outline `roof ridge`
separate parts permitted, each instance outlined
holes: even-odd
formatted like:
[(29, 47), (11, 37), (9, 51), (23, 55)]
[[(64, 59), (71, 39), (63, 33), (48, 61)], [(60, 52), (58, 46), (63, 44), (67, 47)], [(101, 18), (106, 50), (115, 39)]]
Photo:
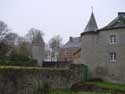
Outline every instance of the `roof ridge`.
[[(117, 17), (104, 27), (101, 29), (100, 30), (112, 28), (118, 27), (122, 27), (125, 26), (125, 19), (122, 15), (118, 15)], [(120, 26), (120, 24), (121, 24), (121, 25)]]

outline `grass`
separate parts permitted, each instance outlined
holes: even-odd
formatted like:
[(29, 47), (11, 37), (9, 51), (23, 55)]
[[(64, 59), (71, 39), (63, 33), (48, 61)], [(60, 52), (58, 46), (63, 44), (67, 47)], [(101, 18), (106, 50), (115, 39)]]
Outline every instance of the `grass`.
[(50, 89), (49, 94), (112, 94), (109, 92), (85, 92), (81, 91), (77, 92), (74, 92), (70, 90), (51, 90)]
[(109, 92), (78, 92), (78, 94), (112, 94)]
[(87, 92), (74, 92), (70, 90), (51, 90), (50, 89), (49, 94), (95, 94), (97, 93)]
[(125, 84), (117, 84), (106, 82), (84, 82), (81, 84), (90, 84), (98, 86), (106, 89), (115, 90), (125, 90)]
[(102, 82), (104, 83), (97, 82), (96, 85), (102, 87), (111, 89), (120, 90), (125, 90), (125, 84), (117, 84)]
[(27, 67), (23, 66), (0, 66), (0, 70), (30, 70), (28, 71), (32, 70), (41, 71), (45, 70), (50, 71), (64, 71), (69, 69), (63, 68), (49, 68), (37, 67), (25, 66)]
[(51, 90), (50, 89), (49, 94), (72, 94), (74, 93), (70, 90)]

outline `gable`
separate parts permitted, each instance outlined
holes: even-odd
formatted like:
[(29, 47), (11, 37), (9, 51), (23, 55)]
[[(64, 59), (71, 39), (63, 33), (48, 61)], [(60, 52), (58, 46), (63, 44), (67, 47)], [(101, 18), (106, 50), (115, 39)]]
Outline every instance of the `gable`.
[(118, 16), (119, 17), (117, 17), (111, 22), (106, 26), (103, 28), (99, 30), (103, 30), (112, 29), (121, 28), (125, 27), (125, 13), (119, 13)]

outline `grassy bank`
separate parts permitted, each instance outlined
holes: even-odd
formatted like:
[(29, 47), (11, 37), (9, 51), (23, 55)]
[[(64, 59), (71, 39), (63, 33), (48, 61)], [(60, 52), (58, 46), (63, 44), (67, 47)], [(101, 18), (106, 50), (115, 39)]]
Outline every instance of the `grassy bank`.
[(113, 94), (110, 92), (105, 91), (103, 92), (104, 91), (92, 92), (86, 92), (82, 91), (74, 92), (70, 90), (51, 90), (50, 89), (49, 94)]
[(113, 90), (124, 90), (125, 92), (125, 84), (117, 84), (106, 82), (83, 82), (80, 84), (87, 85), (93, 85), (103, 88)]
[[(45, 89), (47, 93), (45, 94), (125, 94), (125, 88), (124, 90), (125, 86), (125, 85), (118, 84), (114, 84), (105, 82), (81, 82), (83, 83), (79, 83), (82, 88), (83, 89), (79, 90), (76, 88), (78, 90), (49, 90), (49, 88), (46, 88), (44, 86), (44, 89), (40, 89), (44, 91)], [(85, 91), (86, 86), (88, 86), (89, 84), (89, 89), (88, 87)], [(97, 86), (96, 88), (94, 87)], [(39, 93), (42, 94), (44, 93)]]
[(46, 68), (33, 66), (0, 66), (0, 70), (21, 70), (19, 71), (23, 70), (21, 71), (26, 70), (33, 71), (31, 70), (42, 71), (46, 70), (51, 71), (64, 71), (68, 69), (64, 68)]

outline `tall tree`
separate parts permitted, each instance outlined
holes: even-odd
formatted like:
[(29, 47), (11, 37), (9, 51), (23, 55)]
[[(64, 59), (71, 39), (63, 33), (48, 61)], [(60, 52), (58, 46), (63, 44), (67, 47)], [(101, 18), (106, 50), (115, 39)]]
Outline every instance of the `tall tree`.
[(44, 35), (43, 31), (39, 30), (40, 29), (31, 28), (26, 35), (26, 40), (30, 42), (32, 42), (33, 39), (36, 38), (36, 37), (38, 33), (42, 36), (41, 37)]
[(1, 59), (5, 58), (10, 48), (8, 44), (7, 44), (3, 41), (1, 41), (0, 44), (0, 59)]
[(7, 34), (9, 30), (7, 24), (6, 24), (2, 21), (0, 21), (0, 42), (4, 39)]
[(31, 53), (32, 55), (31, 51), (32, 53), (31, 48), (31, 44), (34, 38), (35, 39), (38, 35), (38, 33), (41, 37), (42, 38), (44, 34), (42, 30), (37, 29), (33, 28), (31, 28), (25, 36), (25, 37), (27, 44), (27, 45), (25, 43), (25, 48), (27, 46), (28, 48), (26, 52), (28, 51), (29, 56), (31, 57), (32, 56)]
[(11, 32), (10, 32), (5, 36), (4, 40), (5, 38), (6, 42), (12, 46), (14, 46), (16, 41), (19, 36), (15, 33)]
[(49, 44), (50, 49), (51, 47), (51, 60), (55, 60), (54, 61), (58, 59), (59, 51), (60, 48), (62, 44), (62, 38), (58, 35), (56, 36), (54, 36), (54, 37), (50, 39)]
[(8, 32), (8, 26), (2, 21), (0, 21), (0, 58), (1, 58), (5, 57), (8, 51), (9, 47), (7, 43), (4, 41), (6, 40), (4, 40)]

